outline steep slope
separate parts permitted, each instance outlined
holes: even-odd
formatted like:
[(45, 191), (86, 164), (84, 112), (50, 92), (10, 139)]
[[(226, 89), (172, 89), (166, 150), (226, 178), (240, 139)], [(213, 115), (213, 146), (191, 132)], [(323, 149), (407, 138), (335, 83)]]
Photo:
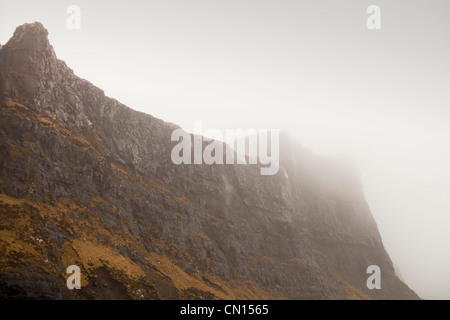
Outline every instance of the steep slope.
[[(273, 299), (400, 299), (419, 298), (397, 277), (364, 197), (357, 175), (349, 164), (338, 159), (318, 157), (304, 149), (286, 136), (282, 136), (280, 171), (274, 176), (261, 176), (258, 165), (174, 165), (170, 158), (172, 148), (171, 135), (176, 126), (131, 109), (104, 95), (103, 91), (75, 75), (55, 54), (48, 40), (45, 28), (39, 23), (21, 25), (0, 52), (0, 298), (49, 298), (198, 299)], [(80, 266), (82, 273), (82, 290), (67, 290), (65, 269), (72, 264)], [(380, 266), (382, 273), (382, 290), (370, 290), (366, 288), (367, 267), (373, 264)]]

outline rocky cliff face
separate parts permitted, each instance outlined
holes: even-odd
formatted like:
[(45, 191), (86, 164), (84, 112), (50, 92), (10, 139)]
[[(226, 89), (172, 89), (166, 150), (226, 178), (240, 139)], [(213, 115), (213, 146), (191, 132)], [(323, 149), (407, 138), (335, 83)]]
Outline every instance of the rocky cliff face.
[[(104, 95), (103, 91), (74, 75), (73, 71), (57, 58), (48, 40), (45, 28), (39, 23), (21, 25), (0, 53), (0, 298), (103, 299), (110, 298), (133, 299), (255, 299), (273, 298), (290, 299), (397, 299), (419, 298), (396, 275), (363, 195), (357, 175), (350, 165), (336, 159), (315, 156), (284, 135), (281, 142), (280, 171), (274, 176), (261, 176), (258, 165), (174, 165), (170, 158), (172, 146), (171, 135), (176, 126), (131, 109)], [(68, 290), (66, 286), (66, 267), (74, 264), (80, 266), (82, 275), (82, 290)], [(368, 290), (366, 268), (373, 264), (380, 266), (382, 290)]]

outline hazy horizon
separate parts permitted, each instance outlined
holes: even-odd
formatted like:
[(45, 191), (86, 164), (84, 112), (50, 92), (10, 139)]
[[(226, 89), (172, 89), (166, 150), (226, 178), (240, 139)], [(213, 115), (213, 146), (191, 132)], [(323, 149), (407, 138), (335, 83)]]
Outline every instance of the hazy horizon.
[[(39, 20), (48, 29), (50, 41), (59, 59), (64, 60), (76, 74), (104, 90), (106, 94), (135, 109), (176, 124), (191, 132), (195, 121), (202, 120), (205, 128), (280, 129), (287, 132), (316, 154), (348, 154), (358, 166), (366, 198), (379, 229), (386, 249), (406, 284), (426, 299), (450, 299), (450, 181), (450, 38), (449, 3), (445, 1), (316, 1), (117, 1), (113, 3), (106, 1), (20, 1), (1, 3), (0, 43), (5, 44), (19, 25)], [(373, 4), (381, 8), (381, 30), (369, 30), (366, 25), (368, 6)], [(69, 30), (66, 25), (68, 5), (78, 5), (81, 11), (81, 30)]]

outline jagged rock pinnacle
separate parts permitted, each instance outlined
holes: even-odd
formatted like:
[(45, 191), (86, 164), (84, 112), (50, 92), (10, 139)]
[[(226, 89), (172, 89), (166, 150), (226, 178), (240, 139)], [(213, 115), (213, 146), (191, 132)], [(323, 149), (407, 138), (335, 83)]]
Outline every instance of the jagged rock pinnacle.
[[(60, 69), (59, 63), (53, 48), (50, 43), (48, 37), (48, 32), (42, 24), (38, 22), (24, 24), (16, 28), (12, 38), (5, 44), (0, 52), (0, 67), (3, 71), (3, 76), (0, 80), (0, 88), (3, 98), (8, 97), (12, 99), (16, 99), (20, 92), (27, 98), (25, 102), (30, 103), (35, 96), (38, 88), (42, 81), (48, 79)], [(19, 78), (25, 79), (24, 83), (20, 84), (16, 83), (14, 79)]]
[(37, 22), (20, 25), (15, 31), (13, 36), (10, 40), (5, 46), (5, 47), (9, 46), (15, 49), (32, 49), (40, 51), (46, 51), (50, 49), (53, 51), (48, 39), (48, 32), (42, 24)]

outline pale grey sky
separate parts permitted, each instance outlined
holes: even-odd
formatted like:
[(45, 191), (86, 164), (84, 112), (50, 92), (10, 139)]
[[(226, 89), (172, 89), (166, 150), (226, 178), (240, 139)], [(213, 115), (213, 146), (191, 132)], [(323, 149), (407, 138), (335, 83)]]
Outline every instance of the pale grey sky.
[[(450, 3), (446, 0), (422, 0), (372, 1), (358, 0), (260, 1), (252, 0), (68, 1), (1, 1), (0, 3), (0, 41), (3, 45), (12, 35), (16, 27), (26, 22), (41, 21), (49, 31), (49, 37), (59, 58), (65, 61), (77, 74), (105, 90), (106, 94), (133, 108), (177, 124), (192, 132), (194, 120), (202, 120), (204, 128), (278, 128), (290, 132), (305, 146), (320, 154), (345, 153), (351, 155), (359, 167), (367, 199), (380, 230), (384, 244), (408, 285), (425, 298), (450, 298), (450, 57)], [(367, 30), (367, 7), (373, 3), (381, 8), (381, 30)], [(69, 30), (66, 26), (68, 5), (78, 5), (81, 10), (81, 30)]]

